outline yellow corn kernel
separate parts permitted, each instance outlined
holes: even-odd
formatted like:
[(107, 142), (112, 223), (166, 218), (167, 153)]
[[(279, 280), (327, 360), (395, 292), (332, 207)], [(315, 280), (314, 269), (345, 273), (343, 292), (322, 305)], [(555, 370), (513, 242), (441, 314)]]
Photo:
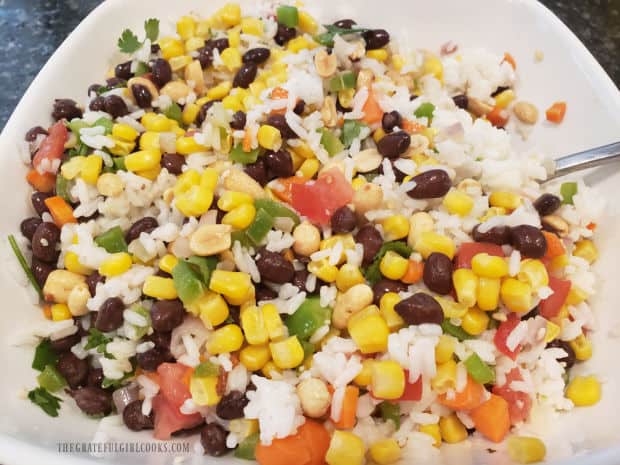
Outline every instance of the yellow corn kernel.
[(177, 299), (178, 295), (172, 279), (158, 276), (150, 276), (146, 278), (143, 287), (143, 294), (147, 295), (147, 296), (162, 300), (172, 300)]
[(532, 306), (532, 290), (530, 285), (513, 278), (507, 278), (501, 283), (500, 294), (503, 303), (510, 311), (521, 313), (531, 310)]
[(187, 307), (187, 310), (194, 315), (199, 316), (204, 323), (206, 327), (211, 328), (221, 324), (229, 317), (229, 308), (226, 302), (220, 294), (207, 291), (193, 303)]
[(558, 337), (561, 331), (561, 330), (560, 326), (559, 326), (554, 323), (550, 321), (547, 321), (546, 324), (545, 338), (545, 342), (547, 343), (552, 341)]
[(439, 338), (439, 340), (435, 348), (435, 360), (437, 364), (441, 364), (453, 359), (452, 358), (454, 353), (455, 343), (456, 341), (454, 337), (446, 334), (442, 334)]
[(193, 59), (190, 55), (183, 55), (182, 56), (174, 57), (169, 60), (170, 66), (173, 72), (177, 72), (183, 69), (187, 66), (192, 63)]
[(568, 265), (569, 264), (569, 260), (568, 255), (564, 254), (561, 255), (553, 258), (550, 263), (549, 267), (551, 271), (558, 271), (562, 269)]
[(145, 127), (147, 131), (160, 132), (164, 132), (169, 131), (172, 127), (172, 120), (168, 119), (165, 115), (149, 112), (144, 115), (141, 119), (141, 124)]
[(515, 99), (515, 95), (513, 89), (507, 89), (495, 96), (495, 106), (501, 109), (507, 108), (510, 103)]
[(354, 379), (354, 383), (361, 387), (365, 387), (371, 384), (372, 380), (372, 366), (376, 361), (373, 359), (364, 359), (362, 362), (362, 368)]
[(279, 340), (285, 337), (287, 333), (287, 329), (284, 324), (276, 306), (273, 304), (267, 304), (261, 307), (262, 314), (266, 329), (270, 339), (273, 341)]
[(293, 53), (297, 53), (304, 49), (314, 49), (319, 45), (313, 41), (308, 39), (304, 36), (299, 36), (287, 42), (287, 50)]
[(79, 261), (78, 255), (73, 252), (68, 251), (65, 255), (64, 260), (64, 265), (67, 270), (75, 273), (83, 275), (87, 275), (91, 274), (94, 270), (81, 264)]
[(373, 140), (377, 143), (384, 137), (385, 137), (386, 134), (382, 127), (378, 127), (373, 133)]
[(220, 56), (224, 65), (229, 71), (233, 72), (237, 70), (241, 67), (242, 62), (242, 58), (240, 53), (238, 49), (230, 47), (221, 52)]
[(304, 142), (301, 142), (300, 144), (294, 147), (290, 147), (291, 152), (292, 151), (299, 156), (306, 159), (315, 159), (316, 157), (315, 153), (312, 150), (308, 144)]
[(134, 150), (136, 146), (135, 142), (130, 142), (122, 141), (113, 137), (112, 139), (115, 145), (109, 149), (110, 153), (117, 156), (125, 156), (129, 154)]
[(229, 45), (230, 47), (237, 48), (240, 46), (241, 42), (240, 33), (241, 35), (241, 27), (239, 26), (235, 26), (229, 30), (227, 34)]
[(259, 145), (268, 150), (276, 150), (280, 147), (282, 142), (282, 138), (279, 130), (272, 126), (268, 125), (261, 125), (258, 131), (257, 136)]
[(197, 22), (197, 24), (195, 34), (198, 37), (203, 39), (203, 46), (204, 44), (204, 39), (206, 39), (210, 37), (210, 33), (212, 24), (211, 24), (210, 20), (201, 20)]
[(442, 441), (440, 429), (439, 424), (426, 424), (424, 425), (420, 425), (419, 430), (422, 433), (426, 434), (430, 436), (434, 439), (433, 445), (436, 447), (440, 446)]
[(389, 56), (387, 49), (375, 49), (373, 50), (368, 50), (365, 55), (369, 58), (374, 59), (380, 62), (386, 62)]
[(254, 219), (256, 214), (256, 210), (253, 204), (245, 204), (241, 205), (224, 215), (222, 219), (222, 224), (227, 224), (238, 230), (242, 230), (248, 227), (252, 223)]
[(204, 47), (205, 41), (203, 37), (193, 37), (185, 41), (185, 47), (186, 53), (187, 53), (191, 55), (191, 52), (194, 52)]
[(335, 265), (330, 265), (328, 259), (324, 259), (319, 261), (315, 261), (308, 264), (308, 271), (316, 275), (320, 279), (328, 283), (332, 283), (336, 281), (338, 274), (338, 269)]
[(467, 430), (455, 414), (451, 414), (450, 416), (441, 418), (439, 422), (439, 427), (443, 441), (450, 444), (457, 443), (464, 441), (468, 436)]
[(137, 139), (139, 134), (137, 130), (135, 130), (131, 125), (118, 123), (113, 125), (112, 132), (112, 136), (116, 138), (120, 139), (124, 141), (133, 142)]
[(100, 174), (103, 166), (103, 161), (101, 157), (97, 155), (88, 155), (84, 160), (82, 165), (80, 177), (88, 184), (95, 185)]
[(436, 252), (442, 253), (452, 259), (454, 258), (455, 252), (455, 245), (452, 239), (447, 236), (430, 231), (421, 233), (415, 243), (414, 248), (426, 259), (431, 253)]
[(572, 401), (577, 406), (590, 406), (598, 403), (601, 397), (601, 385), (595, 376), (575, 376), (569, 383), (566, 389), (566, 397)]
[(161, 171), (161, 167), (158, 166), (150, 170), (139, 171), (135, 173), (142, 177), (150, 180), (153, 181), (158, 177)]
[(262, 345), (260, 346), (248, 346), (242, 349), (239, 354), (240, 362), (245, 366), (248, 371), (259, 371), (271, 360), (271, 354), (268, 345)]
[(263, 21), (259, 18), (243, 18), (241, 21), (241, 30), (243, 33), (260, 37), (263, 35), (264, 30)]
[(545, 266), (542, 261), (535, 259), (526, 259), (521, 262), (519, 271), (517, 275), (518, 280), (528, 283), (534, 291), (549, 284), (549, 279), (546, 267)]
[(253, 298), (254, 292), (254, 287), (248, 274), (241, 272), (234, 272), (222, 270), (215, 270), (212, 274), (209, 286), (210, 290), (222, 294), (231, 305), (240, 305)]
[(131, 172), (145, 171), (153, 169), (160, 165), (161, 157), (161, 152), (150, 150), (145, 150), (136, 152), (126, 156), (124, 160), (126, 169)]
[(471, 211), (474, 205), (474, 202), (472, 198), (464, 192), (459, 190), (453, 189), (445, 196), (442, 203), (447, 210), (451, 214), (462, 216), (467, 216)]
[(347, 324), (348, 330), (351, 337), (360, 349), (361, 353), (366, 354), (386, 351), (389, 333), (389, 329), (386, 322), (380, 315), (379, 310), (376, 306), (371, 306), (351, 316)]
[(336, 285), (338, 289), (342, 292), (344, 292), (356, 284), (360, 284), (365, 282), (365, 279), (360, 270), (359, 267), (349, 264), (343, 264), (340, 268), (337, 274), (336, 281)]
[(461, 326), (463, 330), (472, 335), (480, 335), (487, 329), (490, 319), (487, 313), (477, 308), (473, 307), (468, 310), (468, 311), (462, 318)]
[(468, 308), (462, 304), (453, 300), (437, 296), (433, 296), (441, 306), (444, 313), (444, 318), (462, 318), (467, 312)]
[(304, 359), (304, 351), (302, 346), (297, 337), (298, 336), (292, 336), (284, 340), (270, 343), (269, 346), (271, 352), (271, 356), (276, 367), (280, 369), (291, 369), (300, 365)]
[(427, 57), (423, 65), (423, 74), (430, 74), (434, 76), (437, 80), (442, 81), (443, 79), (443, 66), (441, 61), (437, 56), (432, 55), (432, 56)]
[(392, 292), (387, 292), (381, 297), (379, 306), (381, 315), (386, 322), (388, 327), (391, 332), (397, 331), (406, 325), (401, 316), (396, 312), (394, 308), (401, 300), (400, 296), (396, 293)]
[(207, 151), (207, 147), (201, 144), (197, 143), (193, 137), (180, 137), (176, 142), (176, 153), (183, 155), (188, 155), (194, 153)]
[(355, 241), (353, 238), (352, 234), (338, 234), (334, 235), (327, 239), (322, 240), (320, 243), (320, 250), (328, 249), (332, 249), (337, 243), (342, 243), (343, 251), (341, 255), (338, 264), (344, 263), (346, 260), (346, 254), (344, 251), (354, 249), (355, 247)]
[(384, 239), (387, 241), (392, 241), (404, 238), (408, 235), (410, 226), (408, 218), (403, 215), (400, 214), (389, 217), (382, 221), (382, 223), (384, 234)]
[(183, 55), (185, 52), (185, 48), (183, 43), (181, 40), (171, 37), (164, 37), (158, 41), (161, 49), (162, 56), (166, 61), (174, 57)]
[(262, 312), (258, 307), (253, 306), (242, 309), (240, 317), (242, 328), (246, 339), (249, 344), (255, 345), (259, 345), (267, 343), (269, 339), (269, 336), (265, 324)]
[(176, 29), (178, 34), (183, 40), (187, 40), (194, 37), (196, 29), (196, 21), (193, 17), (189, 16), (182, 16), (178, 21), (176, 25)]
[(266, 85), (262, 82), (256, 80), (249, 85), (249, 90), (252, 96), (258, 98), (266, 88)]
[(224, 108), (228, 110), (232, 110), (233, 112), (242, 111), (244, 110), (244, 107), (240, 100), (239, 96), (235, 95), (228, 95), (222, 100), (222, 104)]
[(101, 263), (99, 267), (99, 273), (104, 276), (108, 277), (117, 276), (127, 271), (131, 267), (132, 263), (131, 257), (128, 253), (123, 252), (112, 254), (105, 258)]
[(223, 81), (216, 86), (212, 88), (207, 92), (206, 96), (209, 102), (211, 100), (216, 100), (223, 99), (229, 93), (232, 88), (232, 81)]
[(235, 3), (228, 3), (217, 12), (216, 16), (222, 23), (228, 27), (232, 27), (238, 25), (241, 20), (241, 9), (239, 4)]
[(568, 305), (577, 305), (581, 303), (587, 299), (587, 295), (582, 289), (577, 286), (573, 284), (570, 289), (565, 303)]
[(213, 191), (207, 187), (200, 185), (196, 186), (190, 186), (183, 192), (179, 193), (175, 193), (175, 205), (178, 210), (186, 216), (200, 216), (208, 211), (212, 203), (213, 197)]
[(517, 463), (526, 464), (540, 462), (544, 460), (546, 455), (546, 448), (544, 443), (539, 439), (534, 437), (518, 436), (512, 436), (507, 439), (507, 448), (508, 454), (511, 460)]
[(318, 28), (318, 24), (316, 20), (308, 13), (304, 11), (299, 11), (298, 15), (299, 17), (299, 22), (298, 26), (301, 31), (308, 34), (312, 35), (316, 34)]
[(302, 163), (298, 170), (305, 179), (309, 180), (313, 178), (317, 173), (320, 167), (320, 162), (316, 159), (305, 159)]
[(508, 264), (504, 258), (490, 255), (486, 253), (479, 253), (472, 258), (471, 263), (472, 270), (478, 277), (493, 278), (501, 278), (508, 275)]
[(365, 461), (366, 447), (363, 440), (352, 432), (337, 430), (332, 435), (329, 447), (325, 459), (328, 465), (362, 465)]
[(506, 209), (508, 211), (514, 210), (521, 205), (521, 199), (519, 195), (509, 192), (500, 191), (492, 192), (489, 198), (489, 204), (493, 207), (498, 207)]
[(431, 380), (431, 386), (436, 392), (443, 393), (450, 389), (454, 389), (456, 385), (457, 367), (456, 362), (451, 358), (445, 362), (437, 365), (435, 376)]
[(599, 255), (598, 249), (592, 241), (588, 239), (584, 239), (577, 242), (573, 251), (573, 255), (582, 258), (587, 261), (591, 264), (598, 259)]
[(51, 313), (53, 321), (61, 321), (71, 319), (72, 315), (70, 311), (68, 305), (59, 303), (51, 305)]
[(160, 133), (152, 131), (148, 131), (143, 133), (140, 137), (139, 144), (140, 149), (143, 150), (157, 151), (161, 151), (160, 144)]
[(390, 360), (377, 361), (371, 365), (372, 376), (371, 385), (370, 389), (374, 397), (391, 400), (398, 399), (403, 395), (406, 383), (404, 370), (396, 361)]
[(223, 211), (228, 212), (244, 204), (253, 204), (254, 200), (253, 197), (248, 194), (242, 192), (232, 191), (225, 191), (220, 197), (217, 203), (218, 208)]
[(233, 324), (228, 324), (214, 331), (208, 339), (206, 344), (207, 352), (213, 355), (234, 352), (240, 349), (243, 344), (244, 338), (240, 326)]
[(217, 393), (218, 377), (215, 376), (203, 377), (192, 376), (190, 380), (190, 392), (192, 396), (192, 400), (196, 405), (205, 406), (213, 406), (220, 402), (221, 396)]
[(183, 111), (182, 116), (183, 124), (188, 125), (194, 123), (200, 111), (200, 107), (195, 103), (191, 103), (186, 105)]
[(392, 438), (389, 438), (378, 441), (371, 445), (369, 450), (371, 458), (379, 465), (389, 465), (399, 460), (401, 456), (401, 450), (396, 440)]
[(492, 311), (498, 308), (501, 282), (499, 278), (490, 278), (480, 277), (478, 281), (477, 302), (478, 308), (485, 311)]
[(396, 71), (400, 72), (404, 65), (405, 65), (405, 61), (401, 55), (394, 54), (393, 56), (392, 54), (392, 65)]
[(462, 268), (454, 271), (452, 278), (455, 291), (456, 291), (458, 302), (468, 307), (474, 306), (476, 302), (478, 289), (478, 283), (479, 279), (471, 269)]
[(480, 216), (480, 221), (483, 222), (487, 220), (492, 217), (505, 215), (508, 213), (507, 212), (505, 208), (497, 207), (490, 207), (485, 214), (481, 217)]
[(408, 266), (408, 261), (407, 259), (392, 251), (388, 251), (381, 260), (380, 265), (380, 270), (383, 275), (389, 279), (395, 280), (399, 280), (403, 277), (407, 270)]
[(213, 168), (206, 168), (200, 177), (200, 185), (212, 191), (214, 191), (217, 185), (219, 177), (219, 174), (217, 170)]
[(585, 335), (582, 334), (568, 343), (575, 353), (576, 359), (580, 361), (585, 361), (591, 358), (593, 351), (591, 341), (587, 339)]
[(80, 173), (86, 157), (82, 156), (78, 156), (70, 158), (70, 159), (61, 165), (61, 173), (64, 178), (71, 180), (77, 177)]
[[(262, 367), (261, 371), (264, 376), (269, 379), (273, 379), (273, 378), (276, 374), (280, 375), (281, 371), (275, 364), (272, 360), (270, 360)], [(271, 357), (271, 352), (270, 355)]]
[(362, 176), (360, 175), (353, 179), (351, 183), (351, 187), (356, 191), (358, 190), (367, 183), (366, 179)]

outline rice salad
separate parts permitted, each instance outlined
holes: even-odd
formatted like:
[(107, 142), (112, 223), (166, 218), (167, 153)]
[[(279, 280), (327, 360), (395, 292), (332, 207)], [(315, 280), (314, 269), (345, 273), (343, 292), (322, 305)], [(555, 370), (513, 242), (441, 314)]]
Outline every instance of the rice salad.
[[(117, 44), (128, 59), (111, 69), (105, 83), (90, 86), (83, 101), (55, 99), (50, 128), (34, 127), (25, 136), (34, 214), (9, 241), (43, 309), (28, 341), (36, 346), (33, 367), (41, 373), (27, 398), (53, 417), (70, 398), (87, 415), (165, 440), (187, 429), (200, 435), (200, 453), (256, 460), (261, 464), (342, 465), (407, 463), (434, 460), (442, 446), (474, 439), (487, 442), (489, 453), (504, 447), (514, 461), (528, 463), (545, 459), (545, 445), (541, 438), (519, 433), (536, 411), (563, 411), (594, 404), (601, 398), (601, 382), (594, 376), (571, 376), (570, 367), (590, 359), (596, 320), (588, 301), (597, 288), (591, 265), (599, 255), (593, 239), (604, 205), (582, 181), (546, 183), (550, 164), (539, 151), (516, 152), (512, 139), (526, 136), (539, 119), (537, 106), (519, 99), (515, 58), (448, 42), (435, 52), (399, 41), (377, 25), (361, 26), (349, 18), (324, 26), (301, 7), (260, 3), (245, 11), (232, 2), (207, 18), (190, 15), (178, 19), (175, 34), (162, 35), (158, 19), (148, 19), (139, 35), (126, 29)], [(549, 123), (561, 124), (567, 104), (557, 101), (544, 114)]]

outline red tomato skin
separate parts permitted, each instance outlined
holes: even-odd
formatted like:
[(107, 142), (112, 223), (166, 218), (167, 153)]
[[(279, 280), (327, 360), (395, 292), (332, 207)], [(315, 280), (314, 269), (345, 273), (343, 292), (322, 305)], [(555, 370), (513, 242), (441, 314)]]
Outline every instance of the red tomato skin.
[(322, 225), (328, 224), (333, 213), (339, 208), (345, 205), (351, 201), (353, 196), (353, 190), (350, 184), (339, 170), (334, 168), (323, 174), (315, 181), (310, 181), (304, 184), (294, 184), (291, 186), (292, 200), (292, 206), (301, 214), (307, 217), (312, 222)]
[(521, 321), (518, 315), (514, 313), (510, 313), (506, 321), (502, 322), (499, 326), (494, 337), (494, 342), (498, 350), (513, 360), (515, 360), (521, 349), (521, 345), (518, 345), (512, 352), (506, 345), (506, 341), (509, 335), (519, 323)]
[(481, 242), (470, 242), (466, 243), (463, 243), (459, 248), (456, 258), (456, 269), (463, 268), (471, 269), (471, 261), (474, 256), (480, 253), (486, 253), (493, 256), (504, 257), (505, 255), (501, 246), (496, 244)]
[(200, 413), (196, 413), (189, 415), (182, 414), (177, 406), (168, 401), (161, 392), (153, 399), (154, 423), (154, 438), (162, 440), (169, 440), (172, 434), (177, 431), (197, 426), (205, 420)]
[(523, 379), (520, 371), (518, 368), (514, 368), (506, 374), (506, 383), (501, 386), (493, 386), (493, 393), (502, 397), (508, 402), (511, 424), (515, 424), (524, 421), (528, 418), (532, 403), (532, 399), (527, 393), (520, 391), (515, 391), (511, 389), (510, 384), (514, 381), (522, 381)]
[(45, 158), (51, 161), (61, 158), (64, 152), (64, 146), (68, 138), (68, 130), (62, 121), (59, 121), (50, 128), (48, 136), (43, 141), (39, 149), (33, 159), (33, 166), (37, 168)]
[(572, 284), (570, 280), (564, 280), (556, 278), (550, 275), (549, 278), (549, 287), (554, 291), (553, 294), (546, 299), (542, 300), (539, 305), (539, 314), (544, 318), (549, 319), (557, 316), (565, 302), (569, 293)]
[(191, 398), (191, 394), (187, 385), (182, 381), (191, 368), (188, 367), (179, 363), (163, 363), (157, 368), (157, 372), (160, 377), (160, 392), (173, 406), (180, 407), (187, 399)]

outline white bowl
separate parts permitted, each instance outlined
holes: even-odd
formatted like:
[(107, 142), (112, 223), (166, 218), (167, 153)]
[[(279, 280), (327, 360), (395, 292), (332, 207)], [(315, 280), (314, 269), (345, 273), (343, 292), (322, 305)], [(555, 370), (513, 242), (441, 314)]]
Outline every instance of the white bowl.
[[(449, 39), (463, 46), (483, 46), (500, 54), (507, 50), (516, 58), (520, 78), (519, 95), (543, 108), (557, 100), (567, 100), (568, 110), (565, 122), (557, 127), (541, 122), (527, 142), (519, 145), (536, 146), (556, 156), (615, 141), (620, 134), (620, 93), (598, 63), (572, 33), (542, 5), (532, 0), (435, 0), (431, 2), (416, 0), (358, 0), (346, 2), (316, 0), (307, 2), (310, 10), (321, 14), (325, 21), (351, 16), (361, 24), (385, 28), (396, 34), (406, 34), (416, 47), (436, 49)], [(29, 189), (24, 180), (25, 171), (15, 148), (32, 125), (48, 125), (53, 97), (67, 97), (83, 101), (88, 85), (101, 81), (109, 66), (120, 59), (116, 50), (116, 40), (126, 26), (138, 32), (147, 17), (163, 18), (163, 26), (172, 29), (172, 20), (192, 9), (202, 14), (209, 14), (222, 4), (224, 0), (171, 2), (167, 0), (108, 0), (85, 19), (56, 52), (27, 91), (0, 137), (0, 199), (4, 208), (0, 231), (4, 235), (15, 232), (21, 219), (27, 215)], [(605, 464), (620, 463), (620, 375), (614, 355), (620, 353), (620, 341), (617, 337), (620, 319), (616, 305), (620, 300), (620, 289), (613, 278), (620, 262), (620, 248), (615, 242), (614, 233), (620, 226), (615, 203), (620, 193), (620, 177), (612, 167), (589, 176), (609, 200), (609, 217), (600, 225), (597, 242), (603, 254), (596, 268), (600, 277), (600, 292), (593, 305), (599, 317), (600, 330), (595, 334), (595, 354), (592, 360), (574, 370), (595, 373), (605, 380), (602, 401), (594, 407), (580, 409), (552, 418), (544, 429), (548, 447), (548, 460), (554, 463)], [(0, 365), (5, 382), (0, 383), (0, 460), (5, 465), (38, 463), (57, 464), (89, 463), (94, 459), (89, 455), (58, 454), (57, 442), (91, 440), (98, 423), (83, 416), (71, 402), (64, 402), (59, 419), (52, 419), (28, 401), (18, 398), (19, 393), (34, 386), (36, 373), (30, 368), (32, 350), (9, 345), (16, 333), (27, 329), (32, 320), (41, 317), (41, 311), (29, 303), (24, 292), (6, 272), (0, 276), (0, 294), (4, 301), (0, 326)], [(503, 450), (491, 455), (479, 452), (480, 447), (463, 444), (443, 447), (445, 463), (509, 463)], [(173, 454), (133, 454), (109, 459), (115, 463), (172, 463)], [(218, 460), (195, 457), (183, 463), (249, 463), (230, 459)], [(148, 434), (138, 435), (126, 431), (119, 437), (124, 440), (147, 440)], [(544, 60), (536, 65), (533, 57), (536, 50), (544, 52)]]

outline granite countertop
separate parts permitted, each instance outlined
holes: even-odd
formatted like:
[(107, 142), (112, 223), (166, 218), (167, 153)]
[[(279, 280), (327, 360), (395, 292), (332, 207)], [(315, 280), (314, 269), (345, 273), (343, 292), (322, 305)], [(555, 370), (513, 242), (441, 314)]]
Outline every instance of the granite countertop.
[[(37, 73), (61, 42), (94, 7), (99, 4), (101, 0), (0, 0), (0, 43), (4, 45), (0, 50), (0, 80), (3, 84), (0, 90), (0, 128), (3, 128), (14, 107)], [(620, 85), (620, 63), (617, 59), (620, 53), (620, 0), (540, 0), (568, 25), (586, 45), (609, 74), (617, 85)]]

